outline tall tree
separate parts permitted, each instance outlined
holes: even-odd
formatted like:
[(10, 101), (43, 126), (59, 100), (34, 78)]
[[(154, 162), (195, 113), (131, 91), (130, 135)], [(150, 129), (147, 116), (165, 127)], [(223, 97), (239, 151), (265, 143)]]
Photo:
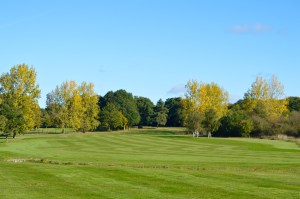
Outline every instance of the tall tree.
[(208, 84), (206, 83), (200, 83), (197, 81), (188, 81), (187, 85), (186, 86), (187, 91), (186, 94), (186, 100), (188, 104), (188, 108), (191, 110), (195, 110), (202, 114), (202, 115), (210, 109), (214, 110), (215, 111), (218, 118), (220, 118), (227, 113), (228, 107), (228, 93), (223, 89), (215, 83)]
[(3, 102), (9, 102), (10, 110), (15, 110), (21, 114), (25, 122), (17, 122), (18, 130), (14, 130), (19, 133), (33, 128), (39, 126), (39, 121), (36, 119), (39, 118), (40, 113), (40, 109), (38, 103), (38, 99), (40, 96), (40, 92), (39, 86), (36, 81), (36, 74), (35, 69), (24, 64), (20, 64), (22, 65), (17, 65), (11, 68), (10, 72), (2, 74), (0, 78), (0, 95)]
[(124, 117), (123, 115), (114, 104), (108, 103), (107, 103), (105, 107), (102, 110), (100, 116), (101, 122), (103, 126), (107, 127), (109, 131), (115, 129), (117, 129), (124, 126)]
[(137, 105), (132, 94), (127, 92), (127, 91), (121, 89), (114, 92), (111, 91), (109, 92), (103, 97), (105, 102), (105, 105), (109, 103), (114, 104), (119, 111), (125, 116), (128, 122), (128, 126), (130, 126), (137, 125), (140, 121), (140, 117)]
[(215, 131), (220, 119), (227, 113), (228, 109), (228, 94), (225, 90), (220, 87), (215, 83), (208, 84), (206, 83), (200, 83), (197, 81), (188, 81), (186, 88), (187, 89), (185, 102), (185, 106), (188, 110), (190, 115), (195, 115), (194, 112), (196, 112), (202, 117), (201, 121), (202, 129), (205, 129), (209, 134)]
[(202, 120), (202, 125), (206, 132), (208, 137), (211, 137), (211, 133), (215, 132), (219, 127), (220, 122), (219, 121), (220, 118), (218, 118), (217, 113), (214, 109), (208, 109), (204, 114), (204, 116)]
[(83, 107), (83, 117), (82, 115), (80, 130), (84, 132), (87, 131), (96, 129), (99, 125), (100, 123), (98, 119), (99, 119), (99, 113), (100, 109), (98, 105), (99, 98), (94, 90), (94, 84), (92, 83), (87, 84), (86, 82), (83, 82), (79, 88), (79, 92), (82, 99)]
[(248, 111), (252, 111), (265, 118), (269, 118), (273, 120), (280, 117), (280, 116), (288, 111), (287, 106), (287, 100), (283, 99), (284, 95), (284, 88), (276, 76), (272, 76), (271, 80), (269, 82), (265, 79), (261, 77), (257, 77), (254, 83), (252, 83), (251, 87), (245, 95), (244, 99), (246, 103), (245, 104)]
[(253, 129), (253, 122), (248, 114), (243, 110), (230, 110), (230, 112), (225, 116), (221, 119), (221, 124), (219, 129), (217, 133), (221, 136), (226, 136), (238, 137), (242, 136), (245, 137), (249, 137), (251, 132)]
[(199, 132), (201, 132), (203, 131), (202, 127), (202, 123), (203, 119), (201, 114), (197, 111), (193, 110), (191, 110), (188, 114), (186, 121), (186, 126), (188, 130), (189, 131), (193, 133), (193, 136), (197, 135), (198, 136), (199, 136)]
[(289, 97), (287, 98), (288, 104), (288, 108), (290, 112), (295, 111), (300, 111), (300, 97)]
[(139, 113), (141, 118), (140, 123), (140, 125), (144, 125), (148, 126), (152, 124), (153, 123), (152, 119), (154, 112), (154, 105), (152, 101), (148, 98), (144, 97), (135, 97), (135, 99)]
[(165, 105), (165, 102), (161, 99), (159, 99), (154, 109), (155, 111), (155, 120), (154, 120), (157, 126), (165, 126), (166, 122), (167, 122), (168, 114), (169, 111)]
[(13, 105), (13, 101), (11, 99), (7, 99), (7, 100), (0, 104), (0, 109), (1, 123), (1, 129), (4, 133), (9, 134), (11, 134), (12, 133), (14, 138), (15, 138), (17, 133), (25, 132), (24, 131), (24, 129), (23, 129), (25, 125), (24, 115), (21, 109)]
[(165, 126), (167, 122), (167, 117), (168, 115), (164, 113), (160, 112), (158, 112), (156, 118), (157, 127), (158, 126)]
[(168, 115), (167, 126), (180, 127), (184, 126), (185, 122), (186, 115), (185, 114), (184, 101), (183, 99), (178, 97), (179, 98), (171, 98), (167, 99), (165, 103), (165, 107), (169, 110)]
[(94, 130), (99, 124), (98, 120), (99, 110), (98, 101), (98, 97), (94, 91), (92, 83), (88, 84), (84, 81), (80, 86), (74, 81), (65, 81), (61, 86), (57, 86), (56, 89), (47, 95), (47, 107), (46, 109), (53, 120), (52, 122), (54, 126), (64, 128), (68, 127), (75, 128), (80, 131), (85, 132), (90, 130)]

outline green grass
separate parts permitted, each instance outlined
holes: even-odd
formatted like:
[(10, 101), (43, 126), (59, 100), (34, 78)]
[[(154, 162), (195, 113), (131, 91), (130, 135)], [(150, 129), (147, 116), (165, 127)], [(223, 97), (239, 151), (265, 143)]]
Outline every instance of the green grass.
[(65, 133), (69, 133), (76, 132), (76, 130), (72, 128), (63, 128), (65, 129), (61, 128), (36, 128), (38, 129), (33, 129), (25, 133), (30, 134), (62, 134), (63, 132)]
[(50, 135), (28, 135), (20, 136), (15, 140), (10, 139), (8, 144), (4, 139), (0, 139), (0, 198), (85, 198), (176, 198), (271, 198), (300, 198), (300, 147), (294, 143), (281, 141), (233, 138), (193, 138), (189, 136), (177, 134), (183, 129), (176, 129), (176, 133), (170, 129), (158, 129), (151, 129), (133, 130), (129, 132), (105, 133), (78, 133)]

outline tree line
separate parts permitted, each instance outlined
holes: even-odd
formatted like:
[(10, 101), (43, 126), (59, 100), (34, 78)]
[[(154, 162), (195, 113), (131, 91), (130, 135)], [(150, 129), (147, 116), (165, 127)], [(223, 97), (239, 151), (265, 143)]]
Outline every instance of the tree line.
[(244, 96), (244, 98), (233, 104), (229, 104), (228, 92), (215, 83), (206, 83), (193, 80), (187, 82), (185, 97), (170, 98), (165, 101), (160, 99), (155, 105), (148, 97), (136, 96), (125, 90), (110, 91), (103, 96), (99, 96), (94, 90), (94, 84), (85, 82), (79, 84), (74, 81), (65, 81), (47, 94), (46, 109), (41, 109), (38, 104), (41, 91), (36, 80), (37, 75), (34, 69), (22, 63), (11, 68), (9, 72), (2, 74), (0, 78), (0, 131), (13, 134), (22, 133), (34, 128), (44, 127), (65, 128), (72, 128), (82, 132), (101, 130), (124, 130), (134, 126), (154, 126), (187, 127), (188, 131), (195, 136), (203, 135), (214, 136), (258, 136), (284, 134), (295, 136), (300, 136), (300, 97), (284, 97), (284, 86), (275, 75), (269, 81), (261, 77), (257, 77)]

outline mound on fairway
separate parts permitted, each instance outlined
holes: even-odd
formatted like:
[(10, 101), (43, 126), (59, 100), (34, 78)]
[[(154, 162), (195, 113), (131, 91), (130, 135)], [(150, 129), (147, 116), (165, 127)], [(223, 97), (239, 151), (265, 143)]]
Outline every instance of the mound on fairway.
[(0, 198), (90, 198), (211, 198), (300, 198), (300, 147), (293, 143), (278, 141), (251, 139), (194, 138), (190, 136), (173, 134), (172, 132), (160, 130), (142, 130), (137, 132), (113, 133), (103, 133), (44, 135), (27, 135), (19, 137), (6, 143), (4, 139), (0, 141)]

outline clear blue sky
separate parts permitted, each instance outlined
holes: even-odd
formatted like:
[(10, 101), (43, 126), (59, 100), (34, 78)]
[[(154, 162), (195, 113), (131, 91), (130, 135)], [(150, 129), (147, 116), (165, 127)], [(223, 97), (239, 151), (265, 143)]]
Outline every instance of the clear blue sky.
[(47, 0), (2, 0), (0, 4), (0, 73), (7, 72), (14, 65), (24, 63), (34, 67), (38, 74), (38, 82), (42, 91), (40, 105), (44, 108), (46, 94), (66, 80), (75, 80), (79, 83), (85, 81), (94, 83), (96, 92), (102, 95), (111, 90), (125, 89), (135, 95), (148, 97), (155, 103), (159, 98), (166, 99), (170, 97), (183, 96), (183, 87), (189, 79), (193, 79), (206, 82), (216, 82), (230, 93), (230, 98), (232, 102), (240, 99), (249, 88), (257, 75), (267, 78), (273, 74), (277, 75), (285, 87), (286, 96), (300, 96), (300, 28), (299, 24), (300, 14), (300, 0), (294, 0), (205, 0), (94, 0)]

